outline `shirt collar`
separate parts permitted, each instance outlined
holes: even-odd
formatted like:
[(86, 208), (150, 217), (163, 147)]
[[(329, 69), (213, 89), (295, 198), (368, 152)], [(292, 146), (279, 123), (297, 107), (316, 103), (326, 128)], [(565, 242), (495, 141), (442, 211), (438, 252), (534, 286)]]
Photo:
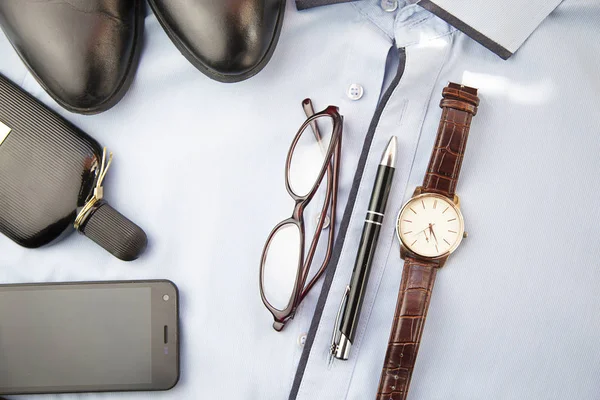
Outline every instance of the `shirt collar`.
[[(501, 1), (479, 0), (420, 0), (418, 4), (495, 53), (503, 59), (507, 59), (514, 54), (547, 16), (560, 4), (562, 0), (505, 0)], [(296, 0), (298, 9), (310, 8), (323, 5), (353, 1), (357, 0)]]
[(418, 4), (461, 31), (503, 58), (507, 59), (514, 54), (547, 16), (560, 4), (562, 0), (510, 0), (500, 1), (478, 0), (421, 0)]

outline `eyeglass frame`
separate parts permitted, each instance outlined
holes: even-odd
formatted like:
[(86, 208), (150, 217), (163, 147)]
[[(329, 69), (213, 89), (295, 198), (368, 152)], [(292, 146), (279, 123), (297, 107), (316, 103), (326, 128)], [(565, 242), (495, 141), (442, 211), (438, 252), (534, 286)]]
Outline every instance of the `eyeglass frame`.
[[(297, 132), (288, 151), (285, 169), (285, 184), (287, 192), (296, 203), (291, 217), (280, 222), (273, 228), (266, 241), (261, 258), (259, 283), (261, 299), (274, 318), (273, 328), (277, 331), (281, 331), (287, 322), (294, 317), (297, 308), (307, 294), (324, 272), (331, 258), (335, 235), (335, 218), (339, 177), (342, 135), (343, 129), (343, 117), (336, 106), (329, 106), (323, 111), (315, 113), (310, 99), (305, 99), (302, 103), (307, 118)], [(264, 272), (269, 247), (275, 235), (281, 228), (291, 224), (296, 225), (300, 234), (300, 253), (294, 285), (288, 303), (284, 309), (278, 309), (269, 302), (264, 292)], [(330, 117), (333, 123), (331, 140), (325, 156), (322, 168), (312, 188), (303, 196), (296, 194), (292, 188), (290, 181), (290, 169), (294, 151), (300, 139), (310, 124), (318, 143), (322, 137), (316, 121), (323, 117)], [(314, 236), (306, 255), (304, 250), (306, 237), (303, 213), (309, 203), (313, 198), (323, 181), (327, 173), (327, 182), (326, 197), (318, 221)], [(321, 266), (307, 284), (305, 285), (324, 226), (328, 209), (331, 213), (327, 248), (323, 262)]]

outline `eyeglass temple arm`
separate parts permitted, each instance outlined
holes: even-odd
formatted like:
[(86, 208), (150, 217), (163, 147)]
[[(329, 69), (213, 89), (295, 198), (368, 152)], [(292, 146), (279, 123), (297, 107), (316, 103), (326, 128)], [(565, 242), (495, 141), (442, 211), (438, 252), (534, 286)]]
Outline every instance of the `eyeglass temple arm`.
[[(313, 120), (310, 124), (311, 128), (316, 139), (323, 156), (327, 155), (326, 154), (327, 150), (324, 146), (321, 133), (316, 120)], [(307, 118), (312, 117), (315, 113), (312, 101), (309, 97), (303, 100), (302, 105), (304, 111)], [(329, 182), (331, 171), (331, 162), (328, 166), (327, 175), (328, 182)], [(328, 215), (329, 213), (325, 214)]]
[[(320, 268), (311, 279), (305, 287), (304, 283), (308, 275), (309, 268), (306, 268), (302, 277), (302, 285), (299, 287), (303, 287), (300, 294), (299, 302), (301, 302), (323, 273), (328, 265), (331, 258), (335, 236), (335, 218), (331, 218), (330, 229), (328, 237), (328, 243), (325, 258)], [(337, 195), (339, 175), (339, 166), (341, 154), (341, 135), (340, 137), (334, 153), (333, 171), (331, 171), (331, 165), (328, 169), (328, 178), (330, 172), (332, 176), (332, 182), (328, 181), (328, 185), (331, 184), (331, 188), (328, 188), (328, 193), (326, 201), (324, 205), (326, 211), (329, 204), (331, 204), (330, 211), (332, 216), (336, 216)], [(309, 256), (307, 262), (312, 262), (312, 258), (316, 249), (318, 243), (318, 239), (313, 245), (309, 251)], [(322, 231), (322, 225), (320, 225), (321, 229), (318, 231)], [(321, 220), (319, 224), (323, 224)], [(305, 264), (310, 266), (310, 263)]]
[[(335, 150), (333, 160), (329, 164), (327, 170), (327, 193), (323, 211), (317, 229), (318, 233), (316, 237), (320, 237), (324, 222), (323, 213), (327, 216), (330, 203), (331, 205), (330, 214), (335, 216), (337, 200), (337, 191), (339, 175), (339, 168), (341, 141), (341, 136)], [(308, 266), (312, 263), (318, 240), (311, 244), (305, 264), (304, 270), (301, 277), (301, 289), (299, 301), (300, 303), (323, 273), (327, 266), (331, 257), (333, 243), (335, 236), (335, 223), (330, 217), (330, 229), (328, 237), (328, 244), (325, 258), (323, 263), (319, 269), (305, 287), (305, 283), (309, 272)], [(316, 120), (309, 123), (323, 155), (328, 151), (324, 146), (321, 133)], [(315, 113), (311, 98), (307, 98), (302, 101), (302, 106), (307, 118), (312, 117)]]
[[(319, 145), (321, 151), (324, 156), (328, 150), (324, 146), (322, 139), (322, 135), (321, 134), (316, 120), (309, 122), (314, 135)], [(310, 98), (307, 98), (302, 102), (302, 106), (304, 110), (306, 117), (309, 118), (315, 114), (315, 111), (312, 102)]]

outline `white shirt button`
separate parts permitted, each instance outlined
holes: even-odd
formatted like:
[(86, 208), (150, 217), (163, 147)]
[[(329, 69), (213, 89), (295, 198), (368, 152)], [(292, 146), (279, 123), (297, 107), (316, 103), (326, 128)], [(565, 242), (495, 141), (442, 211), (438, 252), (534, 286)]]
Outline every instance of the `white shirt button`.
[(305, 333), (303, 334), (301, 334), (298, 338), (298, 345), (302, 347), (305, 345), (307, 337), (307, 334)]
[(349, 86), (347, 93), (347, 95), (350, 99), (355, 101), (360, 99), (363, 96), (364, 92), (364, 88), (359, 84), (354, 83)]
[[(326, 214), (325, 219), (323, 226), (323, 229), (327, 229), (328, 228), (330, 224), (330, 218)], [(317, 214), (315, 218), (315, 223), (318, 224), (320, 220), (320, 214)]]
[(384, 11), (389, 12), (394, 12), (398, 7), (398, 0), (381, 0), (381, 6)]

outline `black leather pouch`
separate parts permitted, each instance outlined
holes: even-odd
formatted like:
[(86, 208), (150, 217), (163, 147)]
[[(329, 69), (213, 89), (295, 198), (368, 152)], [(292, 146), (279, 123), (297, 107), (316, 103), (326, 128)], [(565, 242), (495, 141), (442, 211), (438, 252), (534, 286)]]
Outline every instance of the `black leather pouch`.
[(110, 157), (95, 140), (56, 114), (0, 74), (0, 232), (24, 247), (36, 248), (52, 242), (77, 229), (118, 258), (127, 261), (135, 259), (144, 251), (147, 241), (144, 231), (109, 205), (103, 198), (102, 181), (110, 163)]

